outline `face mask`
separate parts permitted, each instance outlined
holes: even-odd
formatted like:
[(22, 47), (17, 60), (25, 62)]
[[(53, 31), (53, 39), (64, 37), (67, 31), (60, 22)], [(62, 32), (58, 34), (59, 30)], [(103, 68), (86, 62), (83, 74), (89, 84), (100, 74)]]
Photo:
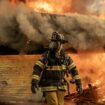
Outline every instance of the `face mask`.
[(52, 41), (49, 46), (50, 49), (55, 51), (55, 52), (59, 51), (60, 47), (61, 47), (61, 43), (59, 42)]

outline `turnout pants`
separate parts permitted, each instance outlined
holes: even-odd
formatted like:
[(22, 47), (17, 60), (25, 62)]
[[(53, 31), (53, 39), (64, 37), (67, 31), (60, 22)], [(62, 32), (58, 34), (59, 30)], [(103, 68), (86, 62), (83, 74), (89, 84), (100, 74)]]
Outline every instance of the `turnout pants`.
[(47, 105), (64, 105), (64, 97), (65, 91), (59, 91), (61, 90), (57, 91), (45, 92), (45, 96), (47, 103)]

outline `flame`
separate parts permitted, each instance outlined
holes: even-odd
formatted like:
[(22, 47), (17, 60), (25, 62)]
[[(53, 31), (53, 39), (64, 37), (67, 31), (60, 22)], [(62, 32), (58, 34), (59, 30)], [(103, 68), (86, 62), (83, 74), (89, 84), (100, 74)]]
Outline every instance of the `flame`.
[(46, 12), (50, 13), (54, 12), (54, 9), (52, 5), (46, 2), (38, 2), (32, 1), (34, 2), (31, 2), (28, 4), (30, 8), (31, 8), (35, 11), (38, 12)]
[(82, 80), (83, 87), (86, 88), (87, 88), (87, 84), (92, 84), (94, 86), (98, 87), (97, 92), (100, 98), (99, 97), (99, 102), (101, 102), (105, 101), (105, 53), (91, 53), (93, 54), (85, 53), (80, 53), (76, 55), (74, 54), (70, 54), (70, 55), (74, 61), (77, 65), (77, 68), (79, 72), (80, 76)]
[(98, 16), (99, 18), (105, 20), (105, 15), (102, 14)]
[(16, 0), (10, 0), (11, 3), (14, 7), (16, 4)]
[[(59, 14), (75, 13), (78, 13), (78, 11), (74, 9), (77, 7), (73, 7), (72, 3), (76, 1), (71, 0), (11, 0), (9, 1), (13, 4), (11, 5), (15, 5), (19, 3), (19, 1), (23, 2), (22, 1), (28, 6), (26, 7), (29, 7), (33, 12), (33, 10), (37, 12), (44, 13)], [(98, 12), (94, 13), (91, 9), (88, 9), (88, 12), (86, 11), (83, 12), (83, 9), (80, 9), (81, 12), (80, 13), (87, 15), (97, 16), (99, 19), (105, 19), (105, 15), (104, 13), (100, 13)], [(100, 3), (99, 4), (101, 5), (105, 5), (105, 0), (104, 0)], [(77, 4), (76, 6), (78, 6)], [(97, 8), (99, 8), (98, 6)]]
[[(60, 14), (62, 14), (72, 13), (72, 11), (73, 10), (75, 10), (73, 12), (76, 13), (78, 13), (74, 8), (77, 8), (75, 7), (73, 8), (72, 4), (73, 2), (73, 0), (64, 0), (66, 1), (62, 0), (57, 0), (59, 1), (55, 0), (50, 1), (52, 0), (27, 0), (26, 3), (28, 7), (37, 12), (44, 13)], [(102, 13), (98, 14), (100, 13), (92, 14), (88, 12), (86, 14), (85, 12), (82, 14), (93, 15), (91, 16), (96, 16), (100, 19), (105, 19), (105, 15)], [(103, 4), (105, 3), (103, 2), (102, 2)], [(81, 11), (83, 11), (82, 9)]]
[(101, 82), (100, 80), (96, 80), (93, 84), (93, 86), (100, 86)]
[(55, 0), (50, 1), (52, 0), (28, 0), (30, 1), (27, 0), (26, 3), (28, 7), (37, 12), (39, 12), (44, 13), (42, 12), (47, 13), (53, 13), (53, 14), (57, 13), (61, 14), (66, 12), (68, 8), (70, 8), (72, 0), (65, 1), (63, 0), (57, 0), (59, 1)]

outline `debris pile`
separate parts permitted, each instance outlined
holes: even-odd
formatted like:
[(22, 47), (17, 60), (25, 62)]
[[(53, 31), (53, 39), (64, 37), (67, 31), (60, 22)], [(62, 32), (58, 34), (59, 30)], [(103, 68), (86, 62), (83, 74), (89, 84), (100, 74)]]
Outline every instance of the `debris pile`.
[(90, 84), (88, 84), (88, 88), (83, 90), (83, 93), (80, 95), (76, 93), (72, 93), (71, 95), (66, 95), (65, 98), (66, 101), (73, 101), (73, 102), (77, 104), (75, 105), (105, 105), (105, 103), (101, 102), (103, 103), (99, 103), (98, 100), (99, 99), (97, 91), (98, 87), (94, 86), (93, 86)]

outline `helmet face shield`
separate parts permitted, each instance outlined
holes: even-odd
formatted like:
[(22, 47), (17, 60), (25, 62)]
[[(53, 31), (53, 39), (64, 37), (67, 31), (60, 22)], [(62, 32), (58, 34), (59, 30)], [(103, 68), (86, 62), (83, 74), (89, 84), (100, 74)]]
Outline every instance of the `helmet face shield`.
[(54, 51), (59, 51), (59, 50), (61, 47), (61, 43), (58, 41), (51, 41), (50, 45), (49, 46), (50, 49)]
[(58, 33), (59, 32), (53, 32), (52, 34), (51, 41), (49, 47), (50, 50), (58, 53), (60, 52), (63, 46), (63, 44), (68, 42), (69, 41), (65, 40), (63, 35)]

